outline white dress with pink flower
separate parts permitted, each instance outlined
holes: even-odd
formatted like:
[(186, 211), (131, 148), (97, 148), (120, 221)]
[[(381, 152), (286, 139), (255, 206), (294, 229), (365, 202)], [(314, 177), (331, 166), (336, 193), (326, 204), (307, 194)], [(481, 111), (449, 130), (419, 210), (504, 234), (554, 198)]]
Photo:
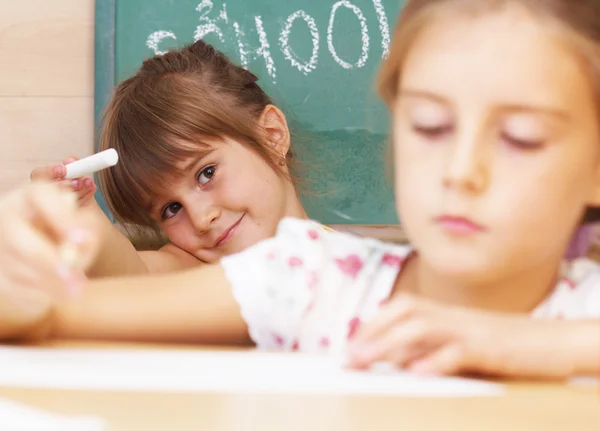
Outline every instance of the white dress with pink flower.
[[(360, 323), (374, 317), (382, 303), (388, 300), (405, 258), (413, 251), (410, 246), (397, 245), (328, 230), (314, 221), (287, 218), (281, 221), (276, 236), (235, 255), (225, 257), (221, 261), (252, 338), (259, 348), (291, 350), (301, 350), (306, 352), (341, 351)], [(586, 259), (578, 259), (563, 266), (559, 282), (547, 299), (531, 314), (535, 317), (560, 318), (600, 318), (600, 265)]]

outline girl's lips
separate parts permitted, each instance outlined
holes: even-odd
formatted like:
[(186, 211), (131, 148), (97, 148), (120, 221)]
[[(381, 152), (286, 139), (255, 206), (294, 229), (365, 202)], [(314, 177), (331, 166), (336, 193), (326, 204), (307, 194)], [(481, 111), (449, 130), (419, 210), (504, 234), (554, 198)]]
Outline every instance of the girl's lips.
[(451, 216), (445, 215), (440, 217), (436, 218), (436, 223), (445, 230), (451, 233), (455, 234), (459, 234), (463, 235), (486, 231), (486, 228), (469, 219), (465, 217), (459, 216)]
[(214, 248), (218, 247), (227, 243), (232, 239), (237, 229), (241, 222), (244, 217), (244, 214), (240, 219), (221, 234), (215, 243)]

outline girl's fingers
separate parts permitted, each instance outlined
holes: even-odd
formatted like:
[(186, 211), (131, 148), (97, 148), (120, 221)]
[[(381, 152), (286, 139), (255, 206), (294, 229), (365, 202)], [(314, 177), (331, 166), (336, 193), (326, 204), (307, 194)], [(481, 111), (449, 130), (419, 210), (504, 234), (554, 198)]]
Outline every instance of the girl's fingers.
[(84, 204), (88, 202), (89, 200), (93, 198), (94, 192), (94, 191), (87, 189), (89, 190), (83, 191), (79, 194), (78, 195), (78, 201), (80, 204)]
[(418, 360), (414, 361), (409, 367), (409, 371), (423, 375), (455, 375), (467, 370), (468, 366), (472, 362), (468, 357), (465, 350), (461, 348), (461, 345), (456, 343), (443, 344), (439, 349), (431, 351), (426, 355)]
[(370, 343), (382, 336), (392, 328), (396, 324), (400, 321), (409, 317), (415, 313), (418, 309), (418, 300), (410, 296), (399, 296), (398, 298), (383, 306), (378, 314), (371, 321), (367, 322), (359, 328), (356, 334), (351, 341), (351, 345), (362, 345)]
[(76, 261), (72, 262), (81, 273), (92, 265), (96, 258), (100, 249), (102, 240), (101, 231), (101, 220), (93, 209), (86, 207), (80, 211), (78, 221), (79, 231), (74, 232), (81, 236), (77, 238), (71, 238), (71, 243), (76, 248), (77, 256)]
[(350, 351), (350, 364), (360, 368), (367, 367), (378, 361), (382, 361), (391, 362), (401, 367), (423, 354), (424, 350), (438, 337), (431, 333), (432, 328), (423, 319), (410, 319), (398, 323), (376, 338), (365, 344), (352, 344)]
[(81, 191), (81, 190), (83, 187), (83, 179), (81, 178), (77, 178), (70, 180), (71, 182), (72, 189), (77, 192)]
[(46, 232), (50, 238), (54, 239), (56, 246), (60, 247), (63, 253), (61, 257), (66, 264), (81, 268), (86, 267), (95, 256), (99, 247), (101, 226), (100, 221), (96, 213), (88, 208), (79, 208), (76, 195), (72, 193), (66, 193), (55, 187), (51, 187), (52, 192), (39, 193), (31, 194), (29, 200), (36, 213), (35, 221), (39, 229)]
[(58, 183), (62, 190), (64, 191), (71, 192), (75, 192), (78, 196), (81, 192), (80, 181), (79, 179), (70, 179), (68, 180), (62, 180)]
[(24, 204), (32, 213), (31, 221), (39, 228), (48, 234), (56, 243), (60, 243), (66, 240), (70, 230), (76, 229), (75, 216), (77, 208), (77, 200), (75, 194), (64, 190), (51, 184), (40, 184), (27, 190), (24, 197)]
[[(33, 226), (21, 219), (12, 220), (10, 231), (3, 233), (3, 246), (4, 256), (2, 264), (4, 274), (16, 284), (29, 286), (46, 290), (51, 289), (50, 294), (64, 294), (64, 288), (73, 290), (78, 282), (77, 274), (70, 266), (68, 262), (64, 262), (55, 242), (46, 236)], [(61, 290), (58, 286), (65, 287)]]
[(69, 157), (61, 163), (56, 165), (52, 165), (44, 166), (36, 168), (31, 172), (30, 177), (31, 182), (46, 181), (54, 181), (63, 180), (66, 174), (66, 169), (65, 165), (73, 162), (79, 160), (75, 157)]
[(59, 184), (63, 190), (68, 191), (73, 191), (76, 193), (78, 201), (81, 203), (87, 202), (95, 193), (97, 189), (93, 181), (89, 178), (78, 178), (71, 180), (61, 180)]
[[(3, 223), (7, 243), (20, 253), (22, 261), (31, 262), (32, 265), (43, 263), (47, 271), (52, 271), (69, 284), (75, 284), (81, 278), (74, 275), (72, 268), (80, 269), (88, 264), (99, 248), (100, 236), (97, 216), (94, 212), (78, 208), (75, 193), (67, 192), (52, 184), (33, 185), (25, 192), (21, 204), (24, 210), (20, 211), (16, 208), (9, 208), (15, 213), (8, 213)], [(19, 229), (6, 229), (7, 226), (17, 226)], [(22, 218), (23, 213), (29, 213), (28, 217)]]
[(84, 187), (78, 194), (78, 202), (82, 205), (87, 203), (94, 199), (94, 196), (96, 192), (96, 187), (94, 183), (90, 179), (89, 183), (86, 181), (84, 183)]
[(94, 181), (90, 178), (84, 178), (84, 184), (85, 188), (92, 190), (95, 192), (96, 191), (96, 187)]
[(52, 181), (59, 180), (63, 179), (66, 174), (66, 167), (62, 164), (55, 165), (40, 167), (36, 168), (31, 172), (30, 177), (31, 182), (46, 181)]
[(37, 286), (47, 278), (47, 274), (38, 266), (24, 263), (12, 254), (8, 256), (4, 256), (1, 271), (5, 280), (10, 280), (10, 285), (28, 286), (31, 287)]

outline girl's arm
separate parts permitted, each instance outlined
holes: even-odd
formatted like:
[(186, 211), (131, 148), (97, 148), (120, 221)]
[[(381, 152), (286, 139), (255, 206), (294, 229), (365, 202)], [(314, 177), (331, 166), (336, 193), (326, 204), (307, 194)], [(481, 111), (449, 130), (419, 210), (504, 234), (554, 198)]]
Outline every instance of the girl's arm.
[(173, 245), (169, 244), (156, 251), (137, 251), (131, 242), (106, 216), (98, 205), (94, 201), (93, 204), (101, 220), (103, 244), (94, 262), (86, 272), (88, 276), (95, 278), (109, 276), (121, 276), (171, 272), (186, 269), (202, 264), (198, 259)]
[(250, 344), (247, 326), (241, 316), (240, 310), (221, 265), (207, 265), (177, 273), (157, 275), (113, 278), (89, 281), (79, 296), (58, 302), (51, 317), (51, 336), (57, 338), (85, 338), (90, 339), (219, 344)]
[(82, 277), (82, 270), (95, 261), (103, 236), (99, 224), (108, 222), (89, 206), (82, 207), (77, 203), (76, 195), (54, 183), (37, 182), (0, 197), (0, 340), (45, 338), (50, 334), (61, 337), (68, 337), (168, 341), (187, 341), (239, 343), (248, 341), (247, 331), (222, 269), (218, 266), (197, 267), (193, 270), (165, 275), (130, 276), (89, 281)]
[(497, 313), (441, 304), (433, 301), (408, 295), (403, 295), (396, 298), (383, 308), (377, 317), (359, 330), (350, 345), (350, 365), (359, 368), (367, 367), (378, 361), (390, 361), (414, 371), (437, 374), (456, 374), (471, 373), (516, 378), (562, 379), (578, 375), (600, 374), (600, 320), (564, 320), (536, 319), (520, 314)]
[(600, 320), (589, 320), (585, 321), (559, 322), (564, 324), (561, 333), (557, 335), (555, 346), (558, 354), (562, 354), (570, 357), (569, 361), (572, 365), (572, 374), (577, 375), (591, 375), (600, 376)]

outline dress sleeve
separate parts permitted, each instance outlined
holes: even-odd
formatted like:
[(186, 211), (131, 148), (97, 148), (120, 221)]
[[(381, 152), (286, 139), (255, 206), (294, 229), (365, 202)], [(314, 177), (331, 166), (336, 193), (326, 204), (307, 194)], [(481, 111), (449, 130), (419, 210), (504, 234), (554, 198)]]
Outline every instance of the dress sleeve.
[(555, 287), (539, 306), (532, 313), (533, 317), (542, 318), (581, 319), (600, 319), (600, 265), (594, 261), (586, 258), (581, 258), (563, 263), (560, 276)]
[(319, 244), (319, 239), (328, 232), (316, 222), (293, 219), (285, 219), (280, 222), (276, 236), (261, 242), (239, 253), (225, 257), (221, 261), (235, 298), (239, 303), (243, 317), (249, 328), (250, 336), (259, 348), (293, 350), (303, 315), (309, 307), (313, 297), (311, 274), (319, 269), (323, 251)]
[(281, 221), (275, 237), (263, 241), (237, 254), (226, 257), (220, 260), (234, 295), (240, 306), (242, 315), (248, 326), (250, 335), (259, 348), (267, 349), (311, 351), (346, 337), (348, 321), (371, 303), (372, 308), (389, 294), (396, 278), (404, 251), (398, 251), (396, 246), (329, 230), (314, 221), (286, 218)]

